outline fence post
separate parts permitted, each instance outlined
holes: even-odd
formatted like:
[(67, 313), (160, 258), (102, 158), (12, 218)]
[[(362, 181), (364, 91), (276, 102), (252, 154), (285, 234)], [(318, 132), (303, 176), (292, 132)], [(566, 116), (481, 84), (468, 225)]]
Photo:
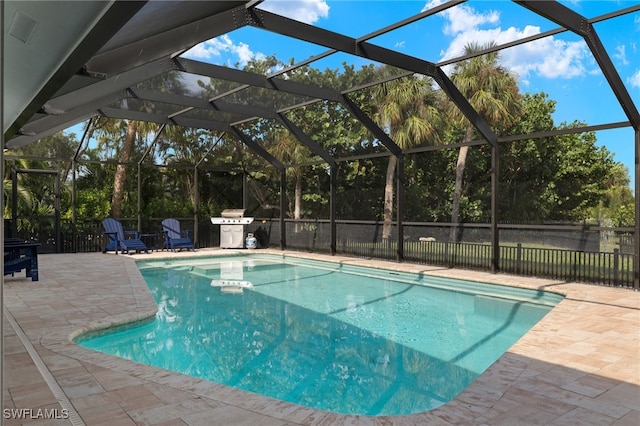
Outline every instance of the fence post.
[(618, 286), (619, 284), (619, 250), (620, 249), (616, 248), (613, 250), (614, 258), (614, 266), (613, 264), (614, 269), (614, 273), (613, 282), (614, 286)]
[(516, 256), (516, 274), (521, 274), (522, 272), (522, 243), (518, 242), (520, 243), (517, 243)]
[(449, 241), (445, 241), (444, 252), (444, 264), (448, 267), (452, 265), (450, 265), (449, 256), (449, 247), (450, 243)]

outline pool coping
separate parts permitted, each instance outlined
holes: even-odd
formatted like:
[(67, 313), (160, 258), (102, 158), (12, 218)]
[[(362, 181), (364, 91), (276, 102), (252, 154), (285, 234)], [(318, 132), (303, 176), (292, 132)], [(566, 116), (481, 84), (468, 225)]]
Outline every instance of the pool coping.
[[(7, 307), (36, 347), (44, 354), (43, 359), (63, 357), (93, 368), (105, 369), (138, 386), (153, 384), (205, 402), (204, 407), (179, 417), (184, 424), (197, 424), (197, 412), (217, 410), (235, 414), (241, 423), (261, 422), (271, 424), (491, 424), (570, 424), (581, 419), (597, 419), (602, 424), (634, 424), (640, 417), (640, 369), (638, 361), (640, 310), (640, 293), (631, 290), (419, 265), (275, 250), (259, 250), (260, 253), (280, 255), (424, 274), (555, 292), (566, 296), (561, 302), (484, 373), (454, 400), (434, 410), (413, 415), (372, 417), (340, 415), (298, 406), (259, 395), (95, 352), (72, 343), (72, 339), (85, 332), (155, 316), (156, 305), (133, 260), (232, 254), (230, 250), (199, 250), (179, 253), (160, 252), (138, 256), (92, 255), (67, 255), (83, 259), (82, 264), (109, 263), (122, 270), (123, 283), (112, 283), (103, 290), (128, 294), (134, 309), (108, 315), (104, 312), (86, 316), (82, 310), (90, 310), (91, 304), (74, 299), (74, 306), (67, 315), (68, 324), (41, 324), (30, 330), (29, 314), (34, 312), (17, 302), (30, 298), (24, 293), (38, 289), (12, 279), (5, 290)], [(157, 424), (149, 420), (149, 412), (123, 409), (134, 424)], [(54, 265), (53, 255), (43, 255), (43, 284), (52, 288), (60, 284), (60, 280), (47, 280), (47, 268)], [(83, 415), (83, 401), (68, 394), (82, 417), (90, 418), (90, 413)], [(64, 289), (82, 291), (81, 283), (63, 285)], [(65, 381), (59, 383), (65, 391)], [(51, 368), (55, 377), (56, 365)]]

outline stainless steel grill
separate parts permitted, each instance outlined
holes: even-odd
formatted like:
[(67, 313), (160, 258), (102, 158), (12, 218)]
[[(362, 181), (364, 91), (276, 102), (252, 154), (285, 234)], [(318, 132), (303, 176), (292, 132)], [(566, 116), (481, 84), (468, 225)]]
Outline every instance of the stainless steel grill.
[(211, 217), (211, 223), (221, 225), (220, 234), (220, 248), (244, 248), (244, 225), (251, 224), (255, 218), (251, 217), (244, 217), (245, 209), (226, 209), (221, 212), (221, 217)]

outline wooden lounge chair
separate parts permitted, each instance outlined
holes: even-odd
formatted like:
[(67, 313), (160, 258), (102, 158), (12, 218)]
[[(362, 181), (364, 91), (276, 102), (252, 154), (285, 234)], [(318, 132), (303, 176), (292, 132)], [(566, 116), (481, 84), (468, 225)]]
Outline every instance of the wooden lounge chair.
[(162, 224), (164, 236), (164, 241), (163, 248), (171, 250), (175, 252), (178, 249), (186, 248), (195, 251), (194, 245), (190, 237), (190, 231), (188, 230), (181, 231), (179, 222), (177, 219), (169, 218), (162, 221)]
[[(133, 251), (139, 252), (143, 251), (148, 254), (147, 246), (140, 240), (138, 231), (123, 231), (121, 222), (112, 218), (106, 218), (102, 223), (105, 230), (104, 234), (109, 237), (109, 242), (103, 251), (104, 254), (108, 251), (115, 251), (116, 256), (120, 250), (123, 253), (133, 254)], [(130, 236), (129, 238), (125, 238), (125, 236)]]
[(26, 277), (32, 279), (32, 281), (38, 281), (38, 270), (37, 247), (41, 245), (38, 243), (24, 241), (18, 238), (5, 238), (4, 243), (4, 275), (9, 275), (14, 276), (15, 273), (24, 269), (26, 273)]

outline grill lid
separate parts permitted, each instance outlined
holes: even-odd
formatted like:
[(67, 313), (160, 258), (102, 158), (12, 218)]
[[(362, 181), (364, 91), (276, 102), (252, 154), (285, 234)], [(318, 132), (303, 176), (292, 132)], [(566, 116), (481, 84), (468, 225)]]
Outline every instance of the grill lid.
[(221, 217), (226, 218), (240, 218), (244, 216), (245, 209), (226, 209), (221, 212)]

